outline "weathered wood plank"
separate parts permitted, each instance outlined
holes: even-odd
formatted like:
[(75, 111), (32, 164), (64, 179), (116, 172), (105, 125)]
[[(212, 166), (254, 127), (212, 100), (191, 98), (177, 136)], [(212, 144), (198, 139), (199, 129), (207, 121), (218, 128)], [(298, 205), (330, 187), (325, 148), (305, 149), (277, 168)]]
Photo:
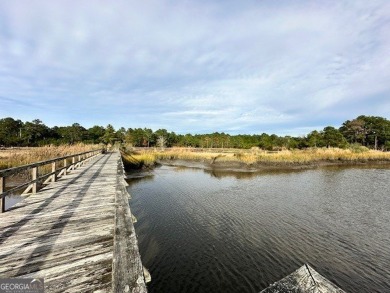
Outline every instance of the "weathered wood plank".
[[(107, 241), (102, 245), (91, 245), (87, 247), (67, 248), (60, 250), (56, 249), (53, 251), (52, 249), (42, 250), (27, 255), (25, 254), (19, 256), (19, 253), (15, 260), (11, 260), (3, 264), (0, 271), (3, 276), (12, 276), (16, 274), (23, 275), (48, 269), (57, 267), (65, 264), (72, 263), (78, 260), (82, 260), (89, 257), (108, 253), (112, 253), (112, 241)], [(23, 265), (23, 261), (29, 258), (29, 265), (27, 266)]]
[(85, 164), (80, 164), (79, 168), (45, 187), (38, 193), (29, 196), (1, 216), (0, 227), (0, 275), (8, 277), (45, 277), (45, 292), (126, 292), (126, 288), (133, 292), (146, 292), (143, 273), (143, 269), (138, 250), (137, 241), (132, 220), (119, 152), (99, 156)]
[[(35, 225), (42, 225), (40, 229), (36, 229), (40, 227), (31, 227), (27, 226), (19, 228), (17, 233), (12, 239), (12, 240), (19, 237), (26, 240), (30, 237), (33, 239), (35, 239), (42, 234), (47, 233), (42, 226), (51, 223), (58, 226), (62, 222), (68, 220), (65, 227), (60, 227), (51, 229), (51, 234), (56, 234), (58, 230), (61, 234), (66, 234), (69, 230), (71, 234), (80, 231), (85, 231), (96, 228), (96, 222), (98, 219), (100, 226), (104, 226), (107, 222), (112, 228), (112, 221), (113, 215), (109, 211), (100, 215), (87, 215), (85, 218), (81, 215), (73, 218), (65, 219), (57, 222), (51, 218), (44, 219), (40, 218), (39, 221), (34, 222)], [(0, 244), (6, 242), (13, 234), (14, 229), (10, 229), (8, 230), (4, 230), (0, 237)], [(83, 225), (80, 225), (80, 221), (83, 221)]]
[(111, 264), (112, 258), (107, 258), (106, 260), (102, 259), (99, 263), (95, 262), (91, 265), (83, 264), (75, 268), (67, 268), (67, 270), (60, 273), (59, 276), (52, 275), (52, 277), (45, 286), (49, 292), (111, 292), (112, 287), (111, 280), (111, 272), (108, 268)]
[[(45, 278), (45, 291), (51, 292), (49, 284), (62, 287), (64, 291), (71, 289), (72, 285), (89, 279), (87, 286), (85, 286), (85, 290), (79, 291), (68, 291), (71, 292), (89, 292), (94, 291), (95, 286), (99, 288), (99, 284), (107, 282), (107, 279), (102, 276), (92, 273), (99, 270), (104, 270), (107, 272), (111, 272), (112, 252), (108, 252), (88, 257), (75, 261), (49, 268), (45, 268), (39, 271), (24, 275), (23, 277), (30, 278)], [(67, 282), (69, 287), (64, 286)], [(111, 281), (111, 277), (108, 280)]]
[[(2, 194), (5, 190), (5, 177), (1, 177), (0, 175), (0, 194)], [(0, 200), (0, 213), (4, 213), (5, 211), (5, 197), (1, 197)]]
[(308, 265), (304, 265), (284, 278), (276, 282), (260, 292), (261, 293), (283, 293), (281, 292), (300, 293), (318, 292), (327, 293), (346, 293), (344, 291), (331, 282), (321, 275)]
[[(69, 235), (51, 235), (46, 237), (42, 237), (39, 241), (32, 241), (35, 240), (31, 238), (22, 244), (24, 245), (17, 244), (13, 244), (7, 245), (2, 253), (2, 260), (0, 260), (0, 264), (5, 259), (11, 255), (11, 262), (16, 260), (20, 258), (25, 254), (33, 255), (44, 249), (51, 251), (58, 248), (67, 249), (67, 247), (62, 247), (62, 243), (66, 244), (69, 247), (76, 246), (80, 246), (80, 244), (85, 242), (89, 243), (92, 239), (97, 243), (104, 241), (108, 239), (112, 239), (112, 226), (103, 228), (98, 231), (88, 231), (88, 234), (81, 232), (76, 233)], [(54, 242), (51, 238), (57, 238)], [(2, 267), (0, 271), (4, 268)]]
[(141, 262), (136, 235), (132, 220), (132, 217), (129, 205), (128, 194), (126, 188), (126, 183), (124, 180), (123, 167), (121, 158), (118, 159), (118, 170), (116, 194), (116, 202), (117, 206), (115, 216), (114, 254), (113, 265), (113, 292), (127, 292), (140, 293), (147, 292), (145, 282), (143, 266)]
[[(2, 231), (14, 230), (16, 227), (20, 227), (15, 223), (26, 221), (31, 221), (37, 224), (41, 222), (46, 223), (52, 219), (55, 221), (56, 217), (62, 216), (65, 218), (69, 215), (70, 221), (79, 217), (86, 218), (95, 216), (99, 216), (95, 210), (91, 210), (90, 206), (94, 206), (101, 213), (112, 215), (114, 214), (114, 204), (110, 203), (101, 206), (100, 202), (92, 201), (88, 204), (90, 205), (81, 204), (70, 211), (62, 211), (66, 205), (65, 202), (63, 206), (57, 206), (53, 207), (53, 211), (45, 213), (43, 212), (26, 216), (21, 219), (21, 214), (15, 215), (2, 220), (0, 227)], [(24, 228), (26, 226), (22, 226), (18, 229)], [(72, 207), (71, 203), (68, 207)]]

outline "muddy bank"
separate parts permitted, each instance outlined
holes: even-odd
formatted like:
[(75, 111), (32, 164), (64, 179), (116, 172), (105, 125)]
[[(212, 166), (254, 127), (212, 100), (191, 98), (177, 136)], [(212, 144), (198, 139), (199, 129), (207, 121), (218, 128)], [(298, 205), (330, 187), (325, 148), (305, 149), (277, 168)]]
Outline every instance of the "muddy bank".
[(159, 160), (157, 165), (164, 165), (182, 167), (198, 168), (201, 169), (223, 171), (233, 171), (250, 172), (265, 171), (288, 170), (301, 170), (318, 168), (323, 167), (362, 167), (373, 168), (377, 167), (382, 168), (390, 167), (390, 161), (378, 160), (356, 161), (329, 160), (310, 162), (257, 162), (249, 164), (243, 162), (235, 161), (204, 160), (204, 161), (181, 160), (177, 159), (170, 159), (168, 160)]

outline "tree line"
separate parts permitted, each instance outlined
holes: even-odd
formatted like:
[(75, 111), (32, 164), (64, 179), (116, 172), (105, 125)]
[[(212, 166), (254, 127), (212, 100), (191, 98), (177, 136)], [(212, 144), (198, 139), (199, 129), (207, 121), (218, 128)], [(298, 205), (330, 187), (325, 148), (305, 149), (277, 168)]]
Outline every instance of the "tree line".
[(351, 146), (361, 146), (386, 151), (390, 150), (390, 121), (382, 117), (360, 115), (355, 119), (345, 121), (340, 128), (328, 126), (321, 130), (314, 130), (307, 135), (300, 137), (271, 135), (266, 133), (250, 135), (233, 135), (217, 132), (206, 134), (178, 134), (162, 129), (154, 131), (149, 128), (126, 128), (122, 127), (117, 130), (110, 124), (105, 127), (97, 125), (87, 129), (77, 123), (67, 126), (60, 126), (48, 127), (38, 118), (30, 122), (25, 122), (9, 117), (0, 119), (0, 146), (10, 147), (15, 146), (33, 146), (71, 144), (79, 143), (94, 144), (102, 143), (104, 144), (127, 143), (137, 147), (175, 146), (182, 147), (215, 148), (246, 148), (257, 147), (268, 150), (293, 149), (301, 149), (311, 147), (334, 147), (345, 148)]

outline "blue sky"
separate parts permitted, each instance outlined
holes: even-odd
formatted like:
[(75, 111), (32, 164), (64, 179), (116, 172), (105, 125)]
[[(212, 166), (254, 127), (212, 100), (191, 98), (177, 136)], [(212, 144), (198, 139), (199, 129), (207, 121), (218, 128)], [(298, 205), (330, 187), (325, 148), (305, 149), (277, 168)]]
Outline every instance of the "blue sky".
[(12, 117), (27, 121), (38, 118), (48, 125), (68, 125), (77, 122), (86, 127), (111, 123), (116, 127), (149, 127), (155, 130), (163, 128), (180, 133), (204, 133), (218, 131), (234, 134), (275, 133), (281, 135), (304, 135), (315, 129), (321, 129), (328, 125), (339, 127), (345, 120), (354, 118), (362, 114), (390, 118), (390, 0), (319, 1), (230, 1), (177, 0), (123, 1), (46, 1), (5, 0), (0, 2), (0, 117)]

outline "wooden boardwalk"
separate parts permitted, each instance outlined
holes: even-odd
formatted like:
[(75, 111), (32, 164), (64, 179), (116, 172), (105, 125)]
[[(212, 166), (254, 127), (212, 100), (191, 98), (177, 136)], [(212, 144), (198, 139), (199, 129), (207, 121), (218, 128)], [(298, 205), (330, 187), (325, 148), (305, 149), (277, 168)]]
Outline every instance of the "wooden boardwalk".
[(347, 293), (337, 286), (321, 275), (311, 267), (308, 265), (304, 265), (284, 278), (276, 282), (260, 292), (261, 293), (312, 293)]
[(119, 152), (97, 155), (99, 156), (55, 182), (50, 184), (39, 192), (30, 196), (0, 216), (0, 277), (45, 278), (45, 292), (146, 292), (142, 267), (128, 203), (128, 196), (123, 178), (123, 172)]

